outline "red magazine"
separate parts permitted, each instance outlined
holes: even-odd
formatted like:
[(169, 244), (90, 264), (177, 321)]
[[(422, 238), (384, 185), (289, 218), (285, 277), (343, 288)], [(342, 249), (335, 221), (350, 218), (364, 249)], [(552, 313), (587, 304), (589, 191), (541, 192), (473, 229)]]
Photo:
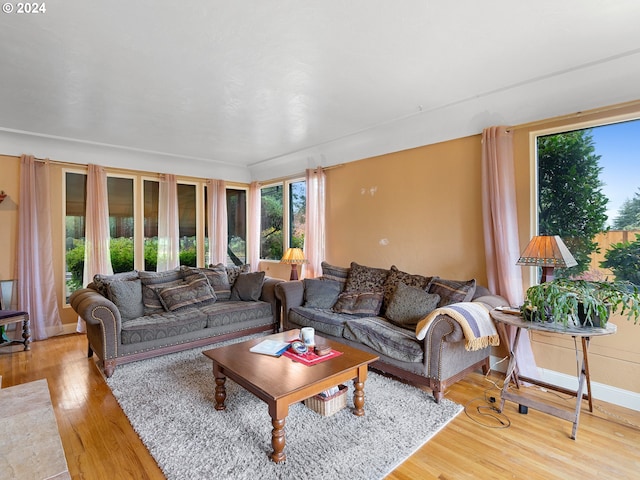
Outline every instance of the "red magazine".
[(303, 364), (309, 366), (314, 365), (338, 356), (342, 355), (342, 352), (337, 351), (332, 349), (332, 350), (329, 354), (322, 356), (318, 356), (312, 351), (305, 354), (300, 355), (289, 349), (284, 352), (283, 356), (287, 357), (295, 361)]

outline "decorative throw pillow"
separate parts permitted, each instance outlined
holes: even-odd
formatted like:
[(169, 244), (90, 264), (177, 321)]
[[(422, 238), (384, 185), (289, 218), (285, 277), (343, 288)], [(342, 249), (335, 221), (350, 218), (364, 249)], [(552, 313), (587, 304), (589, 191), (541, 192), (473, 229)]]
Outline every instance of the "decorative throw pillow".
[(110, 283), (114, 281), (125, 280), (134, 280), (139, 278), (138, 271), (134, 270), (134, 271), (118, 273), (111, 275), (98, 274), (94, 275), (93, 282), (96, 291), (108, 299), (108, 287)]
[(215, 293), (209, 283), (206, 276), (202, 273), (189, 275), (182, 283), (164, 288), (158, 289), (158, 295), (163, 306), (166, 310), (171, 312), (190, 305), (214, 303), (216, 299)]
[(247, 264), (239, 266), (225, 267), (226, 269), (230, 286), (233, 286), (236, 280), (241, 273), (250, 273), (250, 266), (251, 265)]
[(388, 277), (387, 277), (383, 286), (384, 296), (382, 311), (385, 312), (396, 290), (397, 285), (400, 283), (410, 286), (420, 287), (421, 289), (426, 290), (432, 277), (427, 277), (420, 275), (414, 275), (401, 271), (393, 264), (390, 269)]
[(244, 273), (240, 273), (237, 278), (231, 290), (231, 300), (254, 301), (258, 301), (261, 295), (263, 282), (264, 282), (265, 272), (261, 271), (262, 272)]
[(123, 320), (127, 320), (140, 317), (144, 315), (144, 306), (142, 298), (142, 288), (140, 279), (133, 280), (118, 280), (110, 282), (108, 286), (108, 297), (117, 307)]
[(397, 286), (385, 313), (386, 318), (399, 326), (410, 328), (416, 326), (418, 322), (426, 317), (431, 312), (437, 308), (440, 298), (438, 294), (427, 293), (423, 288), (405, 285), (401, 281)]
[(322, 279), (333, 280), (340, 282), (343, 288), (347, 280), (350, 268), (346, 267), (342, 267), (334, 266), (324, 261), (321, 262), (322, 272)]
[(304, 302), (303, 306), (309, 308), (330, 309), (335, 304), (342, 290), (343, 284), (335, 280), (317, 279), (304, 279)]
[(346, 313), (361, 316), (376, 316), (379, 314), (383, 298), (383, 294), (381, 290), (380, 292), (361, 292), (341, 293), (339, 296), (337, 301), (333, 307), (333, 311), (340, 313)]
[(206, 275), (209, 282), (216, 294), (218, 300), (229, 300), (231, 293), (231, 286), (230, 284), (226, 266), (221, 263), (200, 270)]
[(142, 285), (142, 289), (143, 301), (145, 309), (145, 314), (148, 314), (165, 310), (158, 295), (157, 290), (181, 284), (183, 281), (183, 274), (179, 267), (172, 270), (161, 272), (148, 272), (144, 271), (138, 272)]
[(383, 292), (384, 283), (389, 273), (389, 270), (364, 266), (360, 265), (355, 262), (352, 262), (349, 274), (347, 278), (344, 290), (345, 293), (362, 292)]
[(448, 280), (437, 277), (432, 279), (429, 285), (428, 292), (438, 294), (440, 297), (439, 307), (445, 306), (454, 303), (467, 301), (471, 301), (474, 295), (476, 288), (476, 280), (474, 279), (464, 281), (452, 280)]

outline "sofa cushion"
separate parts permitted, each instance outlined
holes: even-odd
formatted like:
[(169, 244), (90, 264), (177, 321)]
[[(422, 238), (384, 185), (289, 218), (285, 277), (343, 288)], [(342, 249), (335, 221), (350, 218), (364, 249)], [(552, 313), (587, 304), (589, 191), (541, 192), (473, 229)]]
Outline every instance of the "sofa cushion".
[(383, 292), (384, 283), (389, 274), (389, 270), (360, 265), (353, 261), (347, 278), (344, 291), (348, 293), (359, 292)]
[(108, 287), (111, 282), (121, 280), (134, 280), (139, 278), (138, 271), (134, 271), (117, 273), (112, 275), (96, 274), (93, 279), (93, 283), (96, 291), (108, 299)]
[(225, 267), (226, 269), (230, 286), (233, 286), (236, 280), (241, 273), (250, 273), (250, 264), (243, 264), (245, 265), (237, 266)]
[(313, 327), (319, 333), (323, 333), (338, 337), (342, 337), (345, 323), (348, 319), (357, 318), (352, 316), (335, 312), (329, 309), (323, 309), (299, 307), (292, 307), (289, 312), (288, 320), (293, 323), (302, 327)]
[(200, 272), (199, 273), (188, 275), (184, 281), (180, 284), (175, 285), (160, 289), (157, 292), (164, 308), (168, 311), (174, 311), (189, 306), (216, 302), (216, 295), (204, 274)]
[(432, 278), (420, 275), (407, 273), (400, 270), (393, 264), (389, 270), (389, 274), (385, 281), (383, 286), (384, 296), (382, 311), (384, 313), (395, 291), (398, 284), (402, 283), (409, 286), (419, 287), (426, 290)]
[(107, 296), (117, 307), (123, 320), (131, 319), (139, 317), (144, 314), (144, 306), (142, 298), (142, 290), (141, 281), (137, 278), (134, 280), (119, 280), (110, 282), (107, 288), (108, 295)]
[(423, 288), (405, 285), (402, 281), (397, 286), (389, 304), (386, 310), (385, 317), (392, 322), (400, 326), (407, 328), (414, 328), (420, 320), (424, 318), (432, 311), (437, 308), (440, 298), (438, 294), (427, 293)]
[(409, 362), (422, 362), (424, 356), (421, 343), (415, 338), (415, 331), (399, 327), (379, 317), (371, 317), (367, 318), (351, 319), (347, 321), (344, 328), (343, 337), (347, 339), (361, 343), (368, 346), (378, 352), (389, 357), (400, 361)]
[(246, 301), (258, 301), (260, 298), (263, 284), (265, 276), (265, 272), (256, 272), (252, 273), (240, 273), (235, 281), (231, 290), (231, 294), (230, 299), (235, 301), (239, 300)]
[(142, 271), (138, 272), (142, 285), (142, 289), (143, 301), (145, 309), (145, 314), (156, 313), (165, 310), (156, 291), (158, 290), (183, 283), (183, 274), (179, 267), (172, 270), (160, 272), (150, 272)]
[(207, 315), (207, 328), (226, 326), (234, 327), (234, 325), (254, 320), (269, 319), (272, 324), (273, 318), (270, 304), (262, 301), (253, 302), (237, 301), (230, 301), (218, 302), (199, 307), (199, 311)]
[(474, 295), (476, 287), (476, 280), (473, 279), (465, 281), (453, 280), (448, 280), (437, 277), (434, 277), (429, 285), (428, 292), (438, 294), (440, 297), (440, 301), (437, 307), (440, 307), (459, 302), (471, 301)]
[(329, 280), (334, 280), (340, 282), (343, 289), (348, 277), (351, 268), (345, 267), (334, 266), (324, 261), (321, 262), (322, 272), (322, 278)]
[(231, 284), (230, 284), (226, 266), (221, 263), (207, 268), (200, 269), (206, 276), (216, 295), (219, 300), (229, 300), (231, 293)]
[(379, 292), (354, 292), (350, 293), (344, 292), (339, 295), (337, 300), (333, 307), (334, 312), (344, 313), (361, 316), (375, 316), (379, 314), (382, 304), (383, 294), (380, 290)]
[(207, 316), (196, 307), (182, 309), (174, 312), (160, 311), (122, 322), (121, 339), (121, 344), (131, 344), (158, 340), (159, 339), (167, 339), (167, 344), (171, 342), (169, 338), (204, 329), (207, 324)]
[(330, 309), (335, 304), (342, 289), (343, 285), (338, 281), (319, 278), (315, 279), (303, 279), (304, 287), (304, 307), (313, 308)]

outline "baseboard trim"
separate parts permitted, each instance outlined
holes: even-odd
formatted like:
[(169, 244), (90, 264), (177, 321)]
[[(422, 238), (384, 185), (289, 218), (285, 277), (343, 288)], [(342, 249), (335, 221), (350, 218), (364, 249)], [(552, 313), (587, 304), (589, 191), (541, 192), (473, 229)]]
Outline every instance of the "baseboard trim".
[[(640, 411), (640, 394), (608, 385), (591, 381), (592, 395), (594, 399), (605, 401), (609, 403), (631, 409), (636, 411)], [(548, 369), (538, 368), (539, 375), (539, 379), (545, 382), (576, 391), (578, 382), (577, 377)], [(491, 362), (492, 370), (506, 373), (506, 362), (499, 363), (502, 359), (491, 355)]]

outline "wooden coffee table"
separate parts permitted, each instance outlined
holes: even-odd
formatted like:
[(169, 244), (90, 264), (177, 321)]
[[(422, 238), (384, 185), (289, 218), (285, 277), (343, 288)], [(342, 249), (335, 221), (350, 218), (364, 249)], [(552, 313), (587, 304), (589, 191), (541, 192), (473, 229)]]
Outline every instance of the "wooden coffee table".
[(334, 349), (343, 353), (342, 355), (311, 366), (307, 366), (283, 356), (275, 357), (250, 352), (249, 348), (267, 338), (274, 339), (290, 340), (298, 337), (298, 329), (284, 332), (202, 352), (213, 361), (213, 371), (216, 385), (215, 390), (216, 410), (225, 410), (226, 391), (225, 382), (227, 377), (231, 379), (266, 403), (272, 420), (272, 452), (269, 457), (276, 463), (285, 462), (285, 422), (290, 405), (315, 395), (329, 388), (350, 380), (354, 380), (354, 407), (353, 414), (360, 416), (364, 415), (364, 385), (368, 371), (368, 364), (376, 361), (379, 357), (343, 344), (325, 339), (316, 335), (316, 343), (329, 345)]

